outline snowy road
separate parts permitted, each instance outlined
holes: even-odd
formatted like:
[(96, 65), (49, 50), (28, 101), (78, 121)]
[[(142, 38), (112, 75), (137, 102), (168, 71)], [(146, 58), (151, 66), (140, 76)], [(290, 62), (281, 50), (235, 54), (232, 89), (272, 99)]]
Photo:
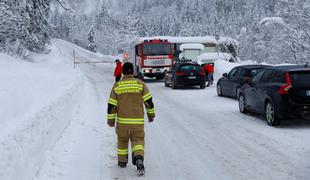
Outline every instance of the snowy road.
[(262, 117), (255, 115), (244, 115), (239, 113), (237, 100), (228, 98), (218, 97), (214, 86), (202, 90), (195, 88), (173, 90), (164, 86), (162, 81), (146, 80), (154, 99), (156, 111), (156, 118), (154, 123), (146, 123), (146, 154), (145, 158), (146, 172), (145, 177), (136, 178), (135, 167), (130, 164), (126, 169), (118, 168), (116, 164), (116, 137), (114, 128), (109, 128), (106, 124), (106, 104), (113, 82), (111, 65), (100, 65), (94, 68), (88, 65), (80, 65), (80, 69), (83, 75), (83, 85), (79, 86), (79, 97), (72, 106), (70, 121), (68, 126), (47, 152), (44, 163), (37, 172), (33, 179), (40, 180), (86, 180), (124, 180), (139, 179), (156, 180), (160, 179), (167, 180), (217, 180), (221, 179), (244, 180), (250, 179), (255, 180), (305, 180), (310, 179), (310, 120), (300, 120), (284, 122), (282, 126), (277, 128), (267, 126), (266, 122)]
[[(310, 165), (310, 123), (304, 120), (292, 122), (287, 122), (280, 128), (268, 127), (262, 117), (243, 115), (238, 112), (237, 101), (229, 98), (217, 97), (214, 86), (203, 90), (197, 88), (174, 90), (164, 87), (163, 83), (152, 80), (147, 80), (149, 88), (153, 94), (157, 113), (156, 121), (152, 124), (146, 124), (146, 162), (147, 173), (144, 179), (280, 179), (309, 179)], [(51, 162), (57, 170), (52, 171), (51, 165), (46, 168), (50, 175), (43, 178), (58, 179), (135, 179), (134, 166), (130, 165), (127, 169), (121, 169), (116, 166), (115, 143), (114, 129), (108, 128), (105, 124), (105, 118), (106, 102), (113, 80), (109, 66), (102, 66), (95, 69), (86, 66), (83, 70), (88, 78), (88, 91), (84, 96), (81, 105), (80, 119), (69, 127), (56, 147), (56, 152), (52, 152)], [(66, 151), (66, 153), (59, 153), (59, 151)]]

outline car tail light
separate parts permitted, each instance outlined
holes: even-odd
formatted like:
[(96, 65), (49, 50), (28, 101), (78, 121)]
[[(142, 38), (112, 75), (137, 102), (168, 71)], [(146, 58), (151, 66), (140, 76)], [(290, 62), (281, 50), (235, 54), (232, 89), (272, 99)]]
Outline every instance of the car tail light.
[(184, 76), (185, 74), (186, 73), (179, 71), (181, 72), (177, 72), (176, 75), (179, 76)]
[(291, 88), (292, 87), (291, 80), (290, 76), (288, 72), (286, 72), (285, 75), (285, 80), (286, 84), (282, 85), (278, 91), (279, 94), (288, 94), (288, 92)]
[(199, 73), (200, 76), (205, 76), (205, 74), (204, 70), (201, 70)]

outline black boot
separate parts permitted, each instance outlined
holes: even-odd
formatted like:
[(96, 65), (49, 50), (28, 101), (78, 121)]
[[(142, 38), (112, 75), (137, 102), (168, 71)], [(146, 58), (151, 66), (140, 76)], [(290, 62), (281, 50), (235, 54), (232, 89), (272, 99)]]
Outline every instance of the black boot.
[(127, 164), (127, 162), (124, 162), (118, 161), (118, 166), (122, 168), (125, 168)]
[(137, 166), (138, 176), (143, 176), (145, 171), (144, 165), (143, 162), (143, 158), (144, 160), (143, 156), (139, 155), (133, 157), (134, 161), (134, 162), (133, 164)]

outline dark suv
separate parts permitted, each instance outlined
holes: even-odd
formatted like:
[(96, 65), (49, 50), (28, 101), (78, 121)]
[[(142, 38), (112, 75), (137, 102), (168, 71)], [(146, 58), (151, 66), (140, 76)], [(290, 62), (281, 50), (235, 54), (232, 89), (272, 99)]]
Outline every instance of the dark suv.
[(217, 83), (217, 92), (218, 96), (227, 96), (235, 98), (238, 98), (238, 95), (241, 87), (244, 83), (246, 81), (253, 78), (256, 74), (262, 70), (264, 68), (269, 67), (271, 66), (261, 65), (241, 65), (243, 66), (238, 66), (232, 69), (228, 74), (224, 73), (222, 78), (219, 79)]
[(200, 65), (196, 63), (189, 63), (185, 62), (187, 63), (177, 63), (173, 65), (170, 72), (166, 73), (164, 80), (165, 86), (167, 87), (171, 86), (173, 90), (180, 86), (193, 86), (198, 85), (203, 90), (206, 86), (206, 80), (205, 73)]
[(265, 115), (268, 124), (272, 126), (280, 125), (282, 118), (293, 117), (301, 117), (310, 116), (310, 67), (307, 65), (304, 66), (300, 65), (291, 65), (289, 66), (279, 66), (266, 68), (255, 76), (250, 82), (242, 87), (239, 96), (239, 109), (241, 113), (254, 112), (260, 113)]

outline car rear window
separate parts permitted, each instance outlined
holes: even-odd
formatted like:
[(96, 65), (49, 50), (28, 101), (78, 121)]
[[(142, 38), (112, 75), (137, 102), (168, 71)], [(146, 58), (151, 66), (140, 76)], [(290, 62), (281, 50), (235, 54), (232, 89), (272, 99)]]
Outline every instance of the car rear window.
[(279, 71), (275, 71), (275, 73), (274, 71), (270, 80), (270, 82), (283, 83), (285, 83), (285, 76), (283, 72)]
[(310, 87), (310, 71), (301, 71), (297, 72), (293, 72), (289, 73), (291, 74), (291, 80), (293, 85), (295, 86), (299, 86), (306, 87), (304, 86)]
[(197, 65), (182, 65), (184, 66), (180, 66), (180, 70), (183, 71), (199, 71), (203, 68)]

